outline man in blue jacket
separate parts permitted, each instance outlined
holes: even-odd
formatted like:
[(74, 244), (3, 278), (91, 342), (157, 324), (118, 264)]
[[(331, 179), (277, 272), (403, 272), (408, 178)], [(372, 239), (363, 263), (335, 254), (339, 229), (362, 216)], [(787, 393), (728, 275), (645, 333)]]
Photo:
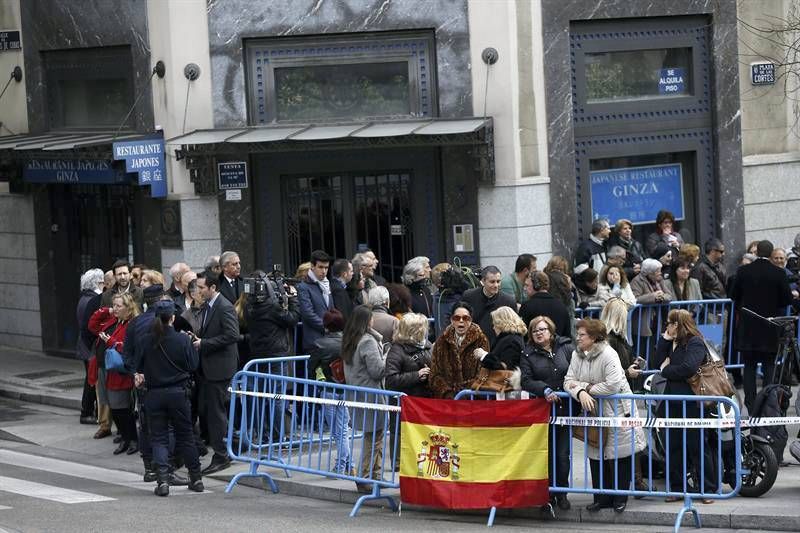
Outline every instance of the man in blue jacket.
[(308, 277), (298, 285), (298, 297), (299, 309), (302, 322), (302, 343), (303, 353), (309, 354), (314, 350), (316, 341), (324, 335), (323, 317), (327, 311), (334, 308), (334, 304), (329, 281), (326, 277), (330, 263), (330, 257), (326, 252), (319, 250), (314, 250), (310, 258), (311, 267), (308, 273)]

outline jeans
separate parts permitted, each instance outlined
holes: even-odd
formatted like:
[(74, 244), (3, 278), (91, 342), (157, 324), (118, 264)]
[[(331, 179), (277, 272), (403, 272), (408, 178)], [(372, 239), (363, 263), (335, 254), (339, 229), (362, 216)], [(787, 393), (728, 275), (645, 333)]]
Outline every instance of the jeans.
[[(346, 406), (323, 405), (323, 414), (325, 423), (330, 429), (331, 433), (331, 437), (335, 443), (337, 451), (337, 456), (334, 471), (341, 474), (348, 474), (351, 467), (351, 458), (350, 441), (351, 433), (349, 425), (349, 414)], [(344, 394), (338, 394), (332, 391), (327, 391), (322, 393), (322, 398), (340, 401), (344, 400)]]
[(152, 447), (153, 464), (161, 471), (166, 472), (169, 468), (169, 428), (171, 423), (175, 437), (175, 448), (182, 456), (190, 472), (200, 472), (200, 462), (194, 440), (194, 434), (191, 421), (191, 408), (190, 401), (185, 387), (180, 386), (148, 390), (145, 401), (150, 425), (150, 436)]

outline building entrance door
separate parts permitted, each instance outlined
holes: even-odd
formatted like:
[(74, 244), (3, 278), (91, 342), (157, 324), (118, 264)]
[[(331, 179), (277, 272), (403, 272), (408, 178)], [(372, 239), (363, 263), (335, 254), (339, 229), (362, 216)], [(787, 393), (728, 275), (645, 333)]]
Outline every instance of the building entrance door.
[(55, 264), (54, 273), (53, 299), (46, 306), (56, 306), (55, 323), (50, 322), (53, 328), (43, 328), (42, 337), (44, 348), (49, 352), (74, 351), (78, 334), (75, 311), (80, 292), (79, 283), (81, 274), (91, 268), (100, 268), (106, 272), (117, 259), (130, 259), (133, 255), (133, 239), (132, 194), (129, 186), (74, 185), (53, 185), (49, 187), (50, 202), (51, 242), (52, 258)]
[(336, 257), (352, 257), (353, 251), (370, 248), (380, 260), (378, 273), (388, 280), (400, 282), (403, 266), (413, 255), (413, 228), (411, 222), (410, 191), (413, 172), (406, 170), (371, 172), (348, 172), (325, 174), (282, 175), (282, 191), (286, 232), (285, 247), (290, 268), (307, 260), (313, 250), (321, 249)]

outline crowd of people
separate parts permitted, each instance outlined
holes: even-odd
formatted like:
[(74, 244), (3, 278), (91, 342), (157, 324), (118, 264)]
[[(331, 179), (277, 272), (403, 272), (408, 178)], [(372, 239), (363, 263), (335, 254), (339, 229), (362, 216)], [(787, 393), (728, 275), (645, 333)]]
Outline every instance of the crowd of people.
[[(183, 262), (171, 266), (168, 281), (156, 270), (118, 260), (106, 274), (96, 268), (82, 275), (77, 317), (82, 330), (77, 354), (85, 361), (87, 372), (80, 423), (97, 424), (96, 439), (112, 436), (112, 422), (118, 431), (114, 453), (142, 454), (146, 480), (156, 481), (156, 494), (167, 496), (169, 485), (184, 484), (202, 491), (201, 476), (229, 467), (225, 444), (229, 379), (251, 359), (299, 353), (311, 354), (307, 378), (445, 399), (471, 387), (480, 370), (520, 369), (519, 388), (566, 409), (556, 392), (566, 392), (586, 411), (596, 412), (603, 402), (603, 416), (636, 416), (635, 407), (598, 398), (610, 394), (629, 392), (644, 368), (628, 338), (628, 311), (633, 305), (731, 297), (738, 303), (766, 316), (782, 315), (786, 306), (798, 303), (797, 284), (791, 285), (786, 252), (763, 240), (743, 250), (737, 271), (728, 277), (724, 265), (725, 247), (718, 238), (709, 239), (701, 249), (676, 233), (674, 216), (664, 211), (658, 215), (657, 231), (642, 244), (632, 239), (632, 222), (596, 220), (587, 239), (578, 244), (572, 261), (554, 255), (540, 272), (535, 255), (522, 254), (506, 276), (495, 266), (485, 266), (478, 275), (445, 262), (434, 266), (427, 257), (414, 257), (403, 267), (400, 283), (390, 283), (378, 273), (379, 260), (371, 250), (359, 252), (352, 259), (334, 258), (317, 249), (288, 282), (256, 269), (246, 287), (238, 254), (229, 251), (208, 259), (202, 272), (194, 272)], [(636, 326), (658, 339), (655, 362), (675, 393), (687, 394), (686, 378), (702, 363), (698, 341), (701, 336), (689, 311), (671, 310), (664, 331), (649, 331), (661, 322), (646, 314)], [(349, 416), (347, 410), (331, 406), (323, 413), (337, 447), (336, 471), (367, 479), (380, 477), (384, 432)], [(755, 396), (755, 365), (761, 362), (767, 384), (775, 335), (741, 314), (737, 328), (737, 347), (745, 357), (744, 386), (748, 403)], [(587, 443), (593, 483), (599, 487), (600, 475), (647, 491), (638, 462), (645, 438), (638, 430), (628, 432), (625, 461), (601, 461), (600, 449)], [(568, 427), (552, 426), (557, 434), (553, 480), (566, 487), (570, 467)], [(364, 432), (364, 446), (371, 448), (360, 465), (353, 465), (347, 443), (351, 431)], [(597, 495), (589, 511), (610, 507), (624, 512), (626, 497)], [(124, 368), (106, 369), (105, 351), (112, 348), (123, 354)], [(575, 308), (602, 307), (600, 319), (575, 320)], [(552, 499), (561, 510), (571, 507), (565, 493)], [(199, 459), (212, 450), (210, 463), (201, 471)], [(175, 470), (186, 463), (190, 479), (182, 478)], [(796, 269), (800, 235), (790, 255)], [(370, 484), (357, 484), (358, 491), (370, 492)], [(342, 400), (342, 395), (328, 391), (329, 399)]]

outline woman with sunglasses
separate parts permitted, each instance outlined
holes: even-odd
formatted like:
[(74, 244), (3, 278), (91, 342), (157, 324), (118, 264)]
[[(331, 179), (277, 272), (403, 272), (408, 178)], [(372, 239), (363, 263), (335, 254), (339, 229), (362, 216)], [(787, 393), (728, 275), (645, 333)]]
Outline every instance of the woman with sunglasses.
[(452, 399), (459, 391), (470, 387), (478, 373), (481, 366), (481, 361), (473, 356), (474, 351), (479, 348), (488, 351), (489, 347), (489, 342), (479, 326), (472, 321), (473, 308), (467, 303), (462, 301), (454, 304), (450, 318), (450, 324), (436, 341), (433, 347), (429, 387), (434, 397)]
[[(561, 416), (568, 416), (567, 402), (563, 401), (554, 393), (563, 391), (564, 378), (568, 369), (574, 347), (571, 338), (557, 336), (555, 323), (548, 316), (537, 316), (530, 321), (529, 340), (525, 347), (520, 363), (522, 389), (556, 404), (556, 415)], [(548, 438), (549, 456), (556, 456), (555, 473), (550, 467), (550, 481), (551, 487), (555, 476), (556, 486), (569, 487), (570, 455), (570, 444), (569, 427), (561, 425), (549, 425), (550, 432), (555, 431), (556, 448), (554, 451), (552, 434)], [(558, 493), (551, 497), (551, 504), (556, 504), (560, 510), (569, 510), (571, 506), (565, 493)]]

